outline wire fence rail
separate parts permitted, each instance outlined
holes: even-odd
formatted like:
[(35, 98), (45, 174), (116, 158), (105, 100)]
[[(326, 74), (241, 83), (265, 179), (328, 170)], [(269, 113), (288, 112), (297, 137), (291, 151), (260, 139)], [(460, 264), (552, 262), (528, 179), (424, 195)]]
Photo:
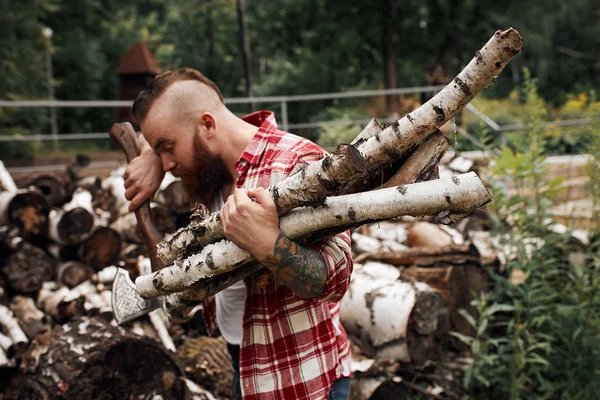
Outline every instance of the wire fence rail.
[[(366, 125), (370, 119), (318, 121), (314, 122), (289, 123), (288, 103), (328, 100), (351, 99), (395, 95), (418, 94), (424, 93), (433, 95), (443, 89), (444, 85), (358, 91), (284, 96), (266, 96), (235, 98), (224, 98), (225, 104), (279, 104), (281, 125), (284, 132), (293, 129), (307, 129), (336, 126)], [(0, 108), (47, 108), (51, 110), (58, 108), (122, 108), (131, 107), (133, 101), (107, 100), (93, 100), (89, 101), (67, 100), (0, 100)], [(108, 132), (72, 133), (60, 133), (54, 132), (50, 134), (37, 134), (17, 136), (0, 136), (0, 142), (54, 141), (56, 149), (58, 141), (69, 140), (109, 139)], [(465, 109), (478, 118), (493, 131), (500, 134), (502, 143), (505, 142), (504, 133), (530, 129), (531, 125), (521, 124), (514, 124), (500, 125), (491, 118), (471, 104), (467, 104)], [(599, 117), (556, 121), (549, 121), (536, 125), (541, 127), (556, 126), (562, 127), (587, 125), (599, 121)], [(473, 135), (461, 127), (457, 127), (456, 132), (474, 144), (477, 148), (484, 149), (483, 144)], [(12, 168), (11, 172), (43, 170), (50, 170), (64, 168), (61, 164), (51, 166), (40, 166)], [(386, 123), (393, 122), (393, 118), (383, 117), (377, 119), (381, 122)]]

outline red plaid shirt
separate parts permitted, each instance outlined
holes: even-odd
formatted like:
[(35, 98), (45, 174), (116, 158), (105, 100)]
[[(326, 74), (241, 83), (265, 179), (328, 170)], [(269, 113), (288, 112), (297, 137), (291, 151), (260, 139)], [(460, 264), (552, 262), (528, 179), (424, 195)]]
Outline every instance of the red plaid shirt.
[[(351, 244), (350, 233), (346, 231), (322, 241), (312, 247), (320, 251), (328, 266), (328, 275), (326, 287), (319, 298), (305, 300), (297, 297), (289, 287), (279, 284), (275, 278), (265, 286), (255, 284), (252, 278), (245, 279), (247, 291), (242, 327), (243, 333), (240, 348), (240, 384), (244, 399), (304, 399), (311, 400), (327, 398), (334, 381), (339, 378), (351, 376), (350, 366), (351, 360), (349, 341), (339, 319), (339, 302), (349, 286), (352, 271)], [(259, 111), (246, 116), (244, 120), (258, 127), (257, 132), (235, 165), (239, 176), (236, 182), (236, 188), (271, 187), (292, 173), (298, 164), (315, 162), (325, 157), (327, 152), (309, 140), (278, 130), (273, 112)], [(210, 333), (217, 329), (215, 300), (212, 296), (204, 301), (204, 318)]]

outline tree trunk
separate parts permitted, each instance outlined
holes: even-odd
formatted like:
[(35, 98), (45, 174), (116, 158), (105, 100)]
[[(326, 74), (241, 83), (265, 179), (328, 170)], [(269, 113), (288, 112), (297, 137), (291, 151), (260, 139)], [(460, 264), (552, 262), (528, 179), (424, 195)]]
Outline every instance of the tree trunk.
[(186, 397), (187, 390), (182, 378), (185, 372), (174, 356), (155, 341), (128, 333), (124, 329), (114, 327), (100, 319), (83, 317), (64, 326), (57, 326), (53, 331), (34, 340), (22, 363), (22, 372), (27, 376), (21, 388), (20, 398), (53, 399), (109, 399), (153, 398), (157, 396), (182, 399)]
[[(240, 48), (242, 55), (243, 64), (245, 80), (246, 97), (253, 97), (252, 68), (250, 41), (247, 28), (245, 16), (245, 0), (236, 0), (236, 7), (238, 20)], [(254, 106), (251, 102), (249, 109), (253, 112)]]
[(471, 263), (463, 265), (445, 265), (433, 267), (419, 267), (415, 266), (404, 269), (401, 273), (401, 281), (419, 282), (423, 282), (436, 289), (447, 299), (447, 311), (446, 315), (448, 319), (449, 329), (470, 336), (474, 334), (474, 328), (457, 312), (461, 309), (465, 309), (471, 313), (476, 313), (475, 307), (470, 304), (472, 300), (481, 293), (486, 291), (488, 286), (488, 281), (486, 271), (476, 264)]

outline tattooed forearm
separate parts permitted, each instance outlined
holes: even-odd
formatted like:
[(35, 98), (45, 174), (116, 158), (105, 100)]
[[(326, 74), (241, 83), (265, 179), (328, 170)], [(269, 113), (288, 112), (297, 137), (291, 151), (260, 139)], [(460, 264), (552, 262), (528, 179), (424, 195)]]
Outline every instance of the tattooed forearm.
[(280, 233), (277, 238), (273, 251), (273, 254), (268, 257), (264, 264), (275, 273), (281, 283), (291, 288), (297, 296), (304, 298), (316, 298), (322, 293), (326, 284), (327, 276), (327, 266), (321, 254), (313, 248), (301, 246)]

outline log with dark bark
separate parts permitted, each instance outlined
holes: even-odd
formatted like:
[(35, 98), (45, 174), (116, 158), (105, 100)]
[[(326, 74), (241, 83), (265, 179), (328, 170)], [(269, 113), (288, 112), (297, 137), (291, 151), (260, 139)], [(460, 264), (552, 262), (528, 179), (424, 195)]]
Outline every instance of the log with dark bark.
[(72, 288), (80, 284), (90, 278), (94, 274), (95, 270), (90, 266), (80, 262), (74, 261), (67, 261), (58, 265), (57, 270), (57, 280), (62, 283), (66, 285), (67, 287)]
[(51, 327), (51, 319), (43, 312), (37, 308), (32, 298), (18, 295), (13, 297), (9, 307), (14, 314), (20, 326), (30, 341), (39, 334), (45, 333), (49, 331)]
[[(129, 242), (140, 244), (146, 243), (145, 242), (137, 223), (135, 213), (132, 212), (124, 215), (111, 224), (111, 228), (112, 228), (121, 233), (122, 237)], [(168, 208), (159, 204), (155, 203), (151, 205), (151, 215), (158, 231), (164, 233), (172, 233), (176, 230), (175, 219)]]
[(43, 283), (52, 279), (55, 274), (55, 260), (41, 249), (25, 241), (18, 237), (14, 237), (7, 246), (12, 250), (12, 253), (5, 262), (2, 271), (6, 277), (8, 285), (12, 291), (16, 293), (29, 294), (35, 293), (42, 287)]
[(69, 194), (67, 190), (65, 182), (62, 178), (49, 175), (40, 175), (31, 180), (27, 186), (34, 186), (41, 192), (46, 199), (50, 207), (56, 207), (60, 206), (68, 200)]
[(144, 338), (128, 333), (123, 329), (113, 327), (108, 323), (100, 319), (83, 317), (63, 326), (58, 326), (49, 333), (36, 337), (23, 359), (20, 371), (26, 375), (20, 393), (20, 398), (51, 399), (77, 399), (81, 400), (151, 398), (158, 395), (162, 398), (181, 399), (186, 397), (187, 389), (182, 379), (184, 371), (177, 359), (169, 352), (153, 340)]
[(231, 362), (231, 357), (227, 349), (227, 345), (222, 337), (216, 338), (202, 336), (197, 338), (188, 339), (181, 345), (177, 351), (177, 357), (183, 364), (186, 372), (191, 379), (216, 395), (231, 398), (233, 397), (232, 389), (233, 369)]
[(471, 263), (463, 265), (442, 265), (435, 267), (410, 267), (403, 270), (401, 274), (401, 280), (417, 282), (424, 282), (440, 291), (447, 300), (447, 309), (446, 318), (448, 319), (449, 329), (470, 336), (475, 333), (474, 328), (457, 312), (461, 309), (465, 309), (472, 314), (476, 312), (475, 308), (471, 305), (471, 301), (477, 296), (488, 289), (488, 277), (486, 271), (477, 264)]
[(156, 198), (168, 208), (168, 209), (177, 214), (186, 213), (190, 211), (192, 206), (192, 202), (190, 197), (184, 187), (183, 182), (179, 179), (173, 178), (169, 180), (166, 176), (157, 194)]
[(108, 227), (102, 226), (97, 226), (89, 238), (78, 247), (78, 256), (81, 261), (95, 269), (99, 270), (107, 266), (114, 264), (118, 259), (120, 255), (122, 246), (120, 234), (116, 231)]
[(476, 249), (467, 242), (459, 245), (454, 244), (446, 246), (434, 247), (415, 247), (397, 251), (370, 253), (363, 253), (355, 257), (354, 260), (357, 264), (368, 261), (377, 261), (396, 266), (408, 266), (412, 265), (423, 266), (432, 266), (440, 264), (464, 264), (468, 262), (477, 262), (479, 258)]
[(0, 226), (7, 225), (19, 228), (21, 236), (28, 239), (43, 234), (47, 233), (49, 209), (48, 203), (42, 194), (34, 190), (20, 190), (16, 192), (4, 192), (0, 193)]

